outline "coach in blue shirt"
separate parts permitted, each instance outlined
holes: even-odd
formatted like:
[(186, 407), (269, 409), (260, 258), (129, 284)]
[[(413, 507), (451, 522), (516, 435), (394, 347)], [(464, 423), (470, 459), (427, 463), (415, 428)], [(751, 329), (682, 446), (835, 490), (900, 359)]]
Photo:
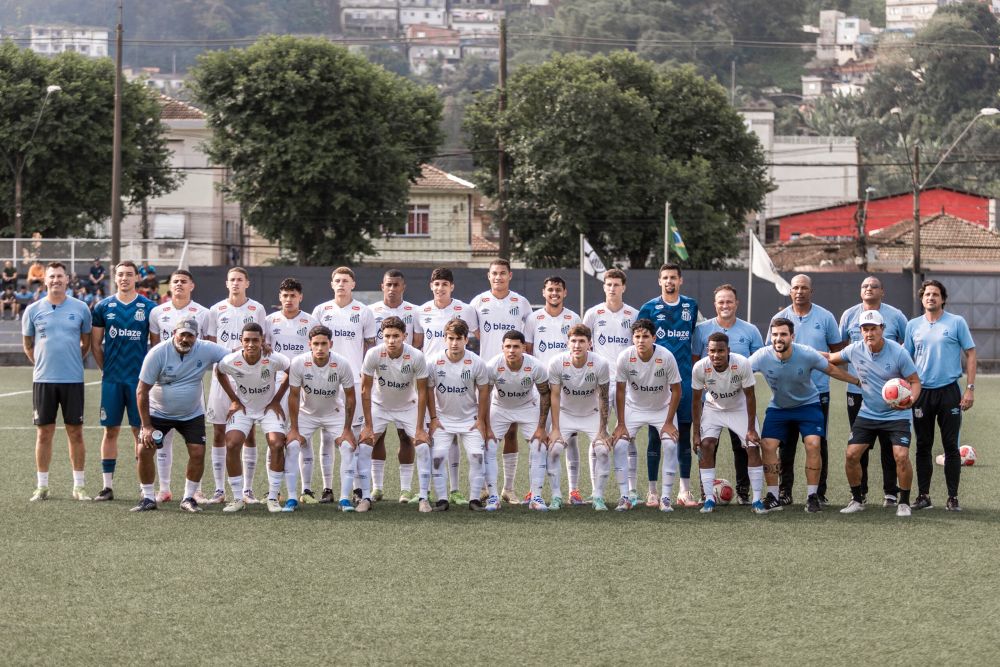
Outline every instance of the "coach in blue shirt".
[[(812, 290), (811, 280), (808, 275), (798, 274), (791, 280), (791, 305), (778, 312), (774, 317), (790, 319), (795, 325), (795, 343), (806, 345), (819, 352), (837, 352), (845, 346), (836, 319), (830, 311), (812, 302), (811, 298)], [(824, 434), (820, 439), (820, 453), (821, 465), (818, 495), (822, 505), (827, 503), (826, 492), (828, 472), (828, 442), (825, 434), (829, 416), (829, 380), (826, 374), (814, 370), (811, 377), (818, 392), (823, 416)], [(797, 434), (791, 432), (782, 441), (780, 449), (781, 477), (780, 499), (783, 504), (791, 504), (794, 479), (794, 468), (797, 440)]]
[(53, 261), (45, 270), (46, 296), (27, 307), (22, 318), (23, 349), (33, 365), (33, 401), (34, 423), (37, 427), (36, 442), (37, 487), (30, 501), (46, 500), (49, 496), (49, 482), (48, 477), (57, 412), (61, 409), (68, 439), (73, 475), (73, 499), (89, 500), (84, 489), (85, 449), (83, 434), (84, 402), (84, 371), (83, 362), (90, 348), (92, 322), (89, 307), (67, 294), (69, 278), (64, 265)]
[[(938, 280), (923, 281), (919, 294), (925, 313), (907, 323), (904, 345), (915, 361), (923, 390), (913, 407), (918, 485), (919, 495), (913, 505), (914, 509), (931, 509), (930, 488), (933, 469), (932, 456), (935, 422), (939, 423), (945, 457), (945, 477), (948, 494), (946, 509), (959, 512), (958, 492), (961, 466), (961, 459), (959, 451), (962, 413), (973, 406), (977, 358), (975, 345), (965, 319), (944, 310), (947, 299), (947, 290)], [(957, 381), (962, 375), (962, 352), (965, 351), (967, 379), (964, 394), (960, 389)]]

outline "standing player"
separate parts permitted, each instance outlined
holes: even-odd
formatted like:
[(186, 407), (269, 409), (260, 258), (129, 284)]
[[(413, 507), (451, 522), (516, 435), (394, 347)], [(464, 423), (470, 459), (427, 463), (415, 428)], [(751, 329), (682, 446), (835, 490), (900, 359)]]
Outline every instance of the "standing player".
[[(341, 495), (340, 506), (343, 511), (353, 511), (354, 507), (349, 498), (353, 486), (355, 438), (351, 426), (356, 406), (354, 379), (355, 373), (345, 358), (331, 351), (332, 332), (326, 326), (318, 325), (309, 330), (309, 351), (292, 359), (288, 373), (289, 381), (288, 416), (290, 426), (287, 438), (289, 448), (295, 443), (309, 443), (314, 433), (319, 430), (330, 440), (339, 444), (341, 451)], [(286, 506), (295, 509), (294, 480), (288, 480), (287, 472), (295, 473), (294, 461), (289, 460), (286, 475), (289, 497)], [(308, 491), (308, 480), (303, 479), (303, 488)]]
[[(263, 329), (266, 324), (266, 312), (264, 306), (245, 295), (250, 284), (248, 271), (240, 267), (232, 267), (227, 273), (226, 284), (229, 296), (211, 307), (206, 334), (208, 340), (221, 344), (232, 352), (241, 350), (241, 332), (246, 324), (255, 323)], [(208, 504), (219, 504), (225, 501), (224, 487), (227, 467), (226, 429), (231, 402), (219, 383), (217, 374), (213, 374), (206, 412), (207, 422), (213, 424), (213, 439), (211, 456), (215, 489), (213, 496), (204, 502)], [(245, 500), (250, 503), (258, 502), (252, 491), (252, 486), (257, 460), (256, 446), (251, 432), (247, 439), (243, 453), (245, 470), (242, 479), (246, 481), (243, 490), (245, 498), (234, 498), (234, 501)]]
[[(861, 285), (861, 303), (851, 307), (842, 314), (839, 325), (842, 341), (847, 344), (863, 340), (859, 321), (861, 316), (865, 311), (873, 310), (879, 312), (885, 324), (884, 337), (901, 344), (904, 342), (907, 319), (900, 310), (882, 302), (884, 291), (880, 280), (873, 276), (866, 276)], [(880, 456), (883, 475), (884, 506), (889, 507), (894, 506), (897, 500), (896, 473), (896, 462), (894, 457), (892, 440), (888, 437), (880, 437)], [(851, 384), (847, 386), (847, 405), (849, 422), (852, 427), (862, 405), (863, 394)], [(866, 498), (868, 491), (868, 465), (870, 448), (864, 448), (860, 458), (862, 499)], [(847, 365), (848, 373), (857, 374), (852, 364)]]
[[(863, 394), (863, 402), (852, 426), (845, 459), (846, 474), (851, 490), (852, 500), (840, 513), (854, 513), (865, 509), (862, 494), (860, 461), (862, 452), (872, 447), (877, 440), (891, 440), (896, 467), (894, 478), (898, 479), (897, 517), (911, 516), (910, 494), (913, 472), (909, 459), (910, 429), (910, 405), (920, 396), (920, 383), (916, 367), (908, 354), (901, 345), (884, 337), (885, 323), (879, 310), (864, 310), (858, 319), (863, 339), (850, 344), (841, 351), (830, 355), (829, 359), (832, 364), (850, 363), (856, 371)], [(911, 384), (914, 399), (893, 409), (882, 397), (882, 388), (887, 381), (901, 377)]]
[(435, 354), (426, 361), (436, 398), (428, 408), (430, 412), (430, 434), (433, 440), (432, 453), (432, 475), (437, 499), (433, 511), (448, 511), (449, 501), (445, 499), (446, 489), (446, 471), (450, 444), (456, 439), (465, 448), (469, 464), (470, 486), (470, 498), (479, 498), (485, 476), (485, 443), (488, 435), (490, 415), (489, 374), (481, 358), (466, 349), (468, 338), (468, 325), (462, 320), (455, 319), (445, 327), (445, 351)]
[(679, 437), (676, 412), (681, 399), (681, 378), (672, 354), (665, 347), (655, 344), (654, 322), (641, 317), (632, 327), (634, 345), (620, 354), (616, 367), (616, 401), (619, 420), (613, 435), (615, 468), (620, 494), (617, 511), (626, 511), (635, 506), (629, 496), (628, 461), (629, 441), (634, 440), (640, 428), (651, 427), (659, 431), (663, 450), (662, 463), (662, 491), (658, 504), (661, 511), (672, 512), (671, 499), (673, 483), (677, 470), (677, 442)]
[[(216, 375), (223, 390), (231, 401), (226, 428), (227, 469), (234, 500), (224, 508), (224, 512), (238, 512), (246, 507), (241, 464), (241, 450), (252, 427), (258, 423), (264, 431), (270, 453), (270, 464), (268, 468), (269, 491), (266, 505), (271, 513), (283, 511), (277, 499), (286, 468), (285, 416), (280, 405), (288, 386), (287, 374), (279, 386), (278, 374), (289, 369), (290, 360), (279, 352), (263, 357), (264, 330), (259, 324), (252, 322), (244, 326), (241, 335), (242, 350), (228, 354), (216, 367)], [(288, 489), (294, 488), (294, 482), (289, 479)], [(237, 388), (231, 387), (230, 378)]]
[[(791, 280), (791, 305), (778, 312), (772, 319), (783, 318), (793, 322), (796, 328), (794, 339), (796, 344), (808, 346), (819, 352), (837, 352), (845, 346), (836, 321), (831, 312), (811, 301), (812, 286), (810, 277), (801, 273)], [(812, 380), (816, 387), (823, 417), (823, 432), (819, 439), (820, 455), (820, 473), (818, 485), (818, 496), (821, 504), (827, 504), (826, 492), (828, 468), (828, 442), (826, 437), (829, 415), (829, 379), (823, 371), (813, 371)], [(791, 504), (794, 481), (794, 467), (798, 433), (791, 429), (781, 440), (780, 459), (781, 479), (779, 501), (784, 505)]]
[(157, 509), (157, 502), (153, 495), (154, 471), (154, 454), (158, 446), (153, 439), (153, 431), (163, 434), (163, 447), (174, 430), (185, 440), (189, 458), (186, 473), (184, 496), (180, 505), (182, 510), (194, 513), (203, 510), (195, 498), (204, 470), (206, 438), (203, 398), (203, 375), (230, 353), (223, 346), (203, 340), (198, 340), (199, 323), (194, 316), (171, 322), (171, 337), (151, 349), (143, 362), (139, 377), (137, 393), (137, 403), (142, 425), (137, 452), (137, 472), (143, 499), (132, 511), (147, 511)]
[[(545, 364), (538, 359), (525, 353), (525, 336), (519, 331), (507, 331), (503, 338), (503, 352), (487, 362), (490, 383), (493, 387), (489, 429), (486, 448), (486, 482), (488, 493), (486, 510), (499, 510), (499, 499), (495, 491), (497, 466), (496, 437), (503, 437), (512, 430), (516, 433), (518, 428), (529, 445), (529, 474), (532, 496), (529, 502), (530, 509), (542, 511), (548, 509), (541, 497), (547, 465), (546, 456), (555, 453), (556, 447), (546, 448), (546, 425), (550, 408), (550, 392)], [(554, 457), (555, 475), (552, 479), (553, 504), (550, 509), (559, 509), (562, 503), (558, 475), (558, 454)], [(479, 499), (471, 498), (470, 505), (474, 510), (483, 506)]]
[[(282, 309), (268, 315), (266, 319), (265, 342), (274, 352), (283, 354), (291, 360), (309, 350), (309, 339), (308, 334), (317, 324), (316, 320), (308, 313), (302, 310), (303, 290), (301, 282), (294, 278), (286, 278), (279, 285), (278, 297)], [(307, 504), (318, 502), (308, 485), (312, 476), (314, 456), (311, 440), (299, 441), (297, 463), (300, 467), (302, 483), (302, 501)], [(288, 394), (286, 393), (282, 403), (283, 410), (288, 414)], [(279, 382), (284, 379), (284, 372), (277, 377)]]
[(766, 411), (762, 434), (764, 469), (768, 492), (763, 505), (769, 511), (783, 508), (778, 498), (778, 480), (782, 470), (776, 457), (780, 441), (794, 433), (796, 438), (801, 434), (806, 451), (807, 512), (820, 512), (822, 507), (818, 492), (820, 480), (820, 440), (826, 435), (826, 422), (820, 402), (820, 394), (811, 378), (812, 371), (817, 371), (848, 383), (859, 384), (858, 379), (833, 365), (812, 347), (795, 343), (795, 325), (790, 319), (774, 318), (770, 325), (771, 346), (760, 349), (750, 357), (753, 372), (761, 372), (773, 393)]
[[(429, 438), (424, 429), (427, 407), (427, 369), (423, 353), (405, 342), (407, 328), (402, 319), (396, 316), (389, 316), (382, 320), (380, 327), (382, 342), (367, 352), (362, 368), (362, 406), (365, 423), (360, 435), (358, 468), (362, 476), (362, 497), (357, 509), (362, 512), (371, 507), (370, 484), (365, 473), (371, 456), (373, 444), (384, 438), (386, 429), (390, 423), (405, 435), (410, 449), (407, 453), (410, 463), (401, 465), (401, 503), (408, 503), (414, 498), (411, 490), (413, 459), (417, 458), (419, 491), (417, 498), (421, 511), (430, 511), (428, 496), (430, 477), (430, 457)], [(400, 452), (403, 459), (403, 446), (401, 437)], [(415, 441), (420, 443), (414, 448)]]
[(36, 453), (37, 487), (30, 501), (46, 500), (49, 496), (49, 472), (57, 411), (61, 410), (68, 440), (70, 461), (73, 469), (73, 499), (90, 500), (85, 491), (85, 446), (83, 438), (84, 398), (84, 377), (83, 362), (91, 347), (92, 316), (89, 307), (67, 294), (68, 278), (64, 264), (53, 262), (48, 265), (44, 275), (46, 295), (25, 309), (22, 319), (23, 348), (28, 359), (33, 365), (33, 411), (36, 430)]
[[(937, 280), (928, 280), (923, 283), (919, 293), (925, 314), (907, 322), (905, 347), (914, 359), (923, 388), (921, 395), (913, 404), (918, 486), (919, 493), (913, 509), (930, 509), (932, 505), (929, 494), (933, 468), (932, 459), (935, 419), (940, 428), (945, 458), (945, 477), (948, 494), (946, 509), (954, 512), (961, 509), (958, 499), (961, 464), (959, 441), (963, 412), (973, 407), (977, 359), (975, 345), (965, 318), (945, 311), (948, 290)], [(964, 350), (967, 378), (964, 394), (957, 383), (962, 374), (962, 354)]]
[[(405, 325), (405, 342), (420, 351), (423, 345), (423, 330), (417, 306), (403, 300), (406, 287), (403, 273), (395, 268), (385, 272), (380, 286), (383, 294), (383, 301), (369, 305), (374, 317), (378, 343), (382, 340), (381, 323), (388, 317), (398, 317)], [(398, 461), (400, 466), (401, 486), (406, 489), (410, 489), (412, 485), (412, 474), (414, 462), (414, 444), (403, 429), (396, 429), (399, 442)], [(377, 501), (383, 499), (384, 471), (386, 458), (385, 437), (384, 433), (376, 440), (372, 454), (372, 469), (373, 499)]]
[[(668, 263), (660, 267), (659, 276), (660, 296), (647, 302), (636, 317), (654, 322), (656, 343), (667, 348), (675, 359), (681, 379), (682, 393), (677, 411), (678, 429), (677, 451), (680, 474), (680, 489), (676, 503), (682, 507), (694, 507), (699, 504), (690, 491), (691, 457), (690, 437), (692, 414), (691, 370), (693, 365), (692, 340), (698, 317), (698, 305), (694, 299), (679, 294), (683, 283), (681, 268), (676, 264)], [(649, 428), (648, 433), (647, 462), (649, 486), (646, 505), (654, 507), (661, 504), (656, 494), (656, 483), (660, 452), (659, 433), (657, 428)], [(630, 471), (633, 487), (636, 473)]]
[(708, 335), (707, 356), (695, 363), (692, 374), (693, 404), (693, 445), (699, 460), (700, 476), (706, 499), (701, 510), (704, 514), (712, 512), (715, 506), (714, 492), (716, 451), (722, 430), (727, 428), (732, 438), (734, 433), (741, 448), (746, 450), (744, 457), (748, 462), (748, 482), (753, 495), (751, 503), (753, 513), (767, 513), (762, 501), (764, 473), (760, 450), (760, 440), (757, 431), (755, 380), (749, 360), (742, 355), (731, 352), (728, 334), (717, 331)]
[[(548, 375), (551, 389), (552, 427), (549, 437), (550, 451), (549, 471), (559, 472), (557, 455), (553, 465), (551, 453), (565, 436), (576, 439), (581, 433), (588, 435), (593, 464), (591, 500), (596, 511), (606, 511), (604, 492), (610, 469), (610, 437), (607, 431), (609, 408), (610, 366), (600, 354), (590, 351), (592, 339), (591, 331), (586, 325), (578, 324), (570, 328), (568, 335), (569, 351), (556, 356), (549, 364)], [(560, 487), (557, 476), (552, 485), (553, 490)]]
[[(453, 319), (458, 318), (466, 322), (470, 331), (477, 331), (479, 327), (478, 315), (470, 305), (451, 297), (454, 290), (454, 274), (449, 268), (437, 268), (432, 271), (430, 282), (430, 290), (434, 299), (423, 304), (420, 308), (419, 320), (423, 331), (423, 351), (425, 359), (444, 350), (445, 326)], [(459, 478), (460, 451), (456, 442), (449, 453), (449, 503), (454, 504), (463, 504), (467, 502), (458, 490)]]
[[(476, 296), (470, 304), (477, 314), (479, 326), (478, 335), (480, 343), (479, 355), (484, 359), (491, 359), (502, 352), (502, 336), (510, 330), (524, 331), (526, 321), (530, 313), (530, 302), (524, 297), (510, 290), (512, 275), (509, 261), (502, 259), (495, 259), (490, 264), (487, 277), (490, 283), (490, 289)], [(520, 503), (514, 488), (518, 457), (518, 445), (516, 432), (509, 432), (504, 441), (503, 457), (504, 463), (504, 481), (501, 500), (513, 504)]]
[[(191, 295), (195, 287), (193, 275), (185, 269), (177, 269), (170, 275), (169, 282), (170, 301), (157, 305), (150, 314), (149, 335), (151, 347), (162, 341), (171, 339), (176, 324), (183, 319), (194, 317), (198, 324), (198, 329), (204, 337), (207, 333), (210, 310), (192, 300)], [(156, 466), (160, 489), (156, 497), (157, 502), (168, 502), (173, 498), (170, 488), (173, 460), (172, 431), (165, 432), (162, 447), (156, 450)], [(195, 496), (198, 502), (205, 502), (206, 498), (200, 493), (201, 478)]]
[(96, 497), (97, 502), (114, 500), (113, 479), (118, 453), (118, 438), (123, 418), (126, 412), (133, 434), (133, 451), (138, 441), (139, 429), (141, 422), (136, 400), (139, 375), (149, 344), (150, 316), (156, 306), (154, 302), (138, 294), (136, 288), (138, 269), (134, 262), (128, 260), (118, 263), (114, 270), (115, 294), (102, 300), (92, 311), (92, 353), (98, 367), (103, 371), (101, 386), (101, 424), (104, 428), (101, 449), (103, 487)]
[[(752, 324), (736, 317), (739, 305), (736, 289), (732, 285), (722, 284), (714, 290), (714, 305), (716, 312), (716, 317), (702, 322), (696, 326), (692, 348), (695, 360), (703, 358), (708, 354), (709, 339), (712, 333), (725, 333), (729, 339), (728, 346), (730, 352), (748, 358), (757, 350), (764, 346), (760, 331)], [(759, 448), (752, 451), (744, 441), (745, 433), (731, 430), (729, 436), (734, 458), (736, 477), (736, 491), (739, 504), (744, 505), (750, 504), (750, 482), (748, 470), (748, 455), (752, 453), (759, 455)], [(704, 490), (706, 498), (711, 495), (711, 490)], [(699, 420), (695, 419), (693, 423), (697, 425)]]
[[(334, 293), (334, 298), (315, 307), (312, 314), (318, 323), (329, 328), (333, 334), (332, 347), (347, 360), (355, 375), (355, 385), (360, 387), (360, 374), (365, 354), (375, 343), (377, 333), (372, 311), (352, 296), (356, 285), (354, 273), (350, 268), (341, 266), (333, 270), (330, 283)], [(332, 487), (335, 441), (323, 432), (322, 436), (321, 455), (321, 471), (324, 487), (320, 502), (329, 503), (334, 501)], [(363, 425), (363, 414), (357, 410), (351, 428), (358, 434)]]
[[(543, 367), (547, 369), (550, 362), (568, 349), (568, 334), (571, 327), (581, 323), (580, 316), (563, 306), (567, 294), (565, 281), (560, 276), (550, 276), (544, 280), (542, 294), (545, 304), (543, 308), (532, 313), (526, 323), (524, 332), (527, 344), (527, 351), (542, 362)], [(566, 443), (560, 443), (559, 449), (565, 447), (570, 504), (582, 506), (585, 502), (579, 490), (579, 478), (580, 456), (576, 436), (572, 435)], [(555, 455), (556, 461), (560, 456), (560, 452)], [(549, 459), (553, 459), (551, 447)], [(561, 495), (552, 497), (558, 498), (561, 504)]]

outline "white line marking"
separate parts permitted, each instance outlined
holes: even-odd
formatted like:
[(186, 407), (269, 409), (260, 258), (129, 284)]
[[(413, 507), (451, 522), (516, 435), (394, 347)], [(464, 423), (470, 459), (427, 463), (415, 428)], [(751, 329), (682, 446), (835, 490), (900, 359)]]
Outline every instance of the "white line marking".
[[(5, 398), (14, 396), (27, 394), (31, 394), (33, 390), (22, 390), (24, 391), (19, 391), (0, 394), (0, 398)], [(97, 385), (101, 384), (101, 380), (92, 382), (85, 383), (85, 386), (90, 386)]]

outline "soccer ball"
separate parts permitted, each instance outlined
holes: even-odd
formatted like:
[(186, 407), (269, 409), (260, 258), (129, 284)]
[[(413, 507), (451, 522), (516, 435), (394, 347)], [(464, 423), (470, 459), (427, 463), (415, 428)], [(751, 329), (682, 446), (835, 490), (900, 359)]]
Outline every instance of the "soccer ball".
[(724, 479), (716, 479), (714, 486), (714, 495), (717, 502), (721, 505), (729, 505), (736, 496), (735, 489), (729, 481)]
[(899, 378), (893, 378), (886, 382), (883, 387), (881, 392), (883, 398), (889, 406), (895, 408), (901, 406), (907, 406), (912, 395), (911, 386), (907, 381)]
[(977, 454), (974, 448), (968, 445), (964, 445), (960, 447), (961, 464), (965, 466), (970, 466), (975, 465), (977, 458)]

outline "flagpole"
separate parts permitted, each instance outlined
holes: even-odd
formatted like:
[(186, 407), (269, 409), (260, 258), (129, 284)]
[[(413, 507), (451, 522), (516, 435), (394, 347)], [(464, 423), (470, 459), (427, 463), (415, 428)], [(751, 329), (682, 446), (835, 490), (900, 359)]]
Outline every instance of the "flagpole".
[(754, 244), (751, 236), (754, 232), (752, 226), (747, 226), (748, 234), (749, 253), (748, 270), (747, 307), (747, 321), (752, 323), (752, 296), (753, 274), (753, 262)]
[(664, 257), (663, 264), (669, 263), (670, 226), (669, 223), (670, 207), (669, 200), (665, 204), (664, 233)]
[(585, 259), (584, 242), (585, 237), (583, 233), (580, 233), (579, 238), (579, 255), (580, 259), (579, 278), (579, 292), (580, 308), (579, 312), (581, 317), (584, 312), (585, 296), (584, 297), (585, 285), (585, 280), (584, 263)]

